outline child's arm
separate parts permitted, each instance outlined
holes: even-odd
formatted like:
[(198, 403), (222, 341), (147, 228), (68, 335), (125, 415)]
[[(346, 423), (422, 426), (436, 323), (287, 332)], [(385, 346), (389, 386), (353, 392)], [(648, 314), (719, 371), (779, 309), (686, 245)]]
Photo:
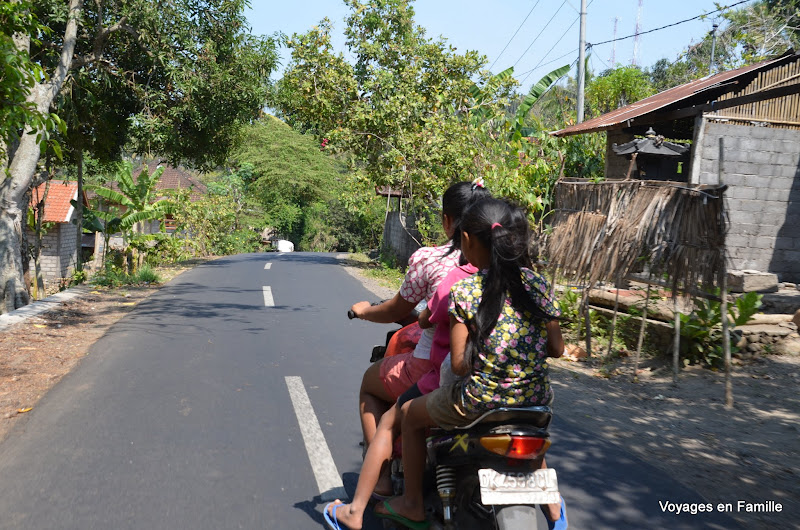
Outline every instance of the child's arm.
[(564, 343), (558, 320), (552, 320), (546, 323), (547, 339), (547, 346), (546, 344), (547, 352), (549, 357), (557, 358), (562, 356), (564, 352)]
[(451, 368), (454, 374), (460, 376), (469, 375), (470, 369), (466, 361), (465, 354), (468, 338), (468, 329), (466, 325), (458, 321), (455, 316), (451, 315), (450, 320), (451, 344), (450, 342), (451, 352)]
[(419, 314), (418, 321), (420, 328), (425, 329), (431, 328), (434, 324), (430, 322), (431, 311), (427, 307)]

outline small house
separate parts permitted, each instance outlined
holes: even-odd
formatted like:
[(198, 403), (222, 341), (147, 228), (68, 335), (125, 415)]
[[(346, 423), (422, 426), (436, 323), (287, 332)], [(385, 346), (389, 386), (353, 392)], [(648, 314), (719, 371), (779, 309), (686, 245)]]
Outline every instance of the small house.
[[(587, 121), (554, 132), (555, 137), (603, 131), (607, 133), (605, 177), (609, 179), (642, 178), (699, 185), (726, 186), (725, 196), (729, 225), (726, 241), (727, 252), (733, 269), (758, 271), (775, 274), (779, 281), (800, 283), (800, 113), (800, 54), (789, 53), (779, 58), (705, 77), (668, 90)], [(620, 147), (646, 135), (650, 129), (672, 142), (684, 143), (688, 150), (678, 156), (634, 158)]]
[[(40, 263), (43, 277), (48, 283), (71, 277), (77, 263), (77, 236), (76, 211), (71, 202), (77, 200), (78, 194), (77, 182), (70, 182), (59, 180), (52, 180), (34, 188), (31, 194), (30, 207), (36, 215), (42, 215), (43, 231), (40, 253)], [(34, 244), (35, 232), (27, 227), (27, 238), (30, 244)], [(84, 192), (83, 204), (88, 207), (88, 201)], [(38, 212), (39, 206), (43, 201), (44, 211)], [(30, 271), (34, 271), (34, 264), (31, 260)]]

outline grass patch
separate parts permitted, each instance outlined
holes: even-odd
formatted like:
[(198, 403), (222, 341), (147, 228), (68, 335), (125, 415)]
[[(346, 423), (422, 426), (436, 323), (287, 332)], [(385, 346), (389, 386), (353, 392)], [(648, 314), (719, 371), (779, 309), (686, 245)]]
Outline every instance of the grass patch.
[(344, 259), (347, 265), (361, 269), (364, 275), (369, 278), (375, 280), (383, 286), (391, 289), (398, 290), (402, 283), (404, 276), (403, 272), (396, 268), (391, 266), (385, 262), (372, 260), (364, 254), (357, 253), (355, 254), (350, 254)]

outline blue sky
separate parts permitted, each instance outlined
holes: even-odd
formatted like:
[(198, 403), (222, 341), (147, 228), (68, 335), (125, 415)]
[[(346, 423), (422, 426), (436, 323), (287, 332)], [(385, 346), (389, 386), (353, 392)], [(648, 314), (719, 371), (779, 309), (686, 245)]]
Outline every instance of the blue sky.
[[(476, 50), (487, 57), (494, 73), (516, 64), (515, 75), (519, 80), (525, 79), (522, 88), (527, 89), (530, 85), (552, 69), (573, 62), (577, 57), (579, 25), (577, 20), (581, 0), (530, 0), (417, 0), (413, 5), (417, 24), (425, 28), (429, 37), (443, 36), (460, 51)], [(334, 44), (338, 51), (346, 51), (343, 38), (344, 19), (349, 11), (341, 0), (301, 0), (279, 2), (252, 0), (252, 7), (248, 12), (248, 19), (255, 34), (269, 34), (280, 31), (288, 35), (305, 32), (327, 15), (334, 23)], [(640, 36), (637, 64), (648, 67), (662, 57), (673, 61), (692, 42), (698, 42), (711, 27), (713, 16)], [(618, 17), (617, 38), (633, 34), (635, 29), (639, 0), (590, 0), (587, 12), (587, 41), (591, 43), (609, 40), (614, 37), (614, 19)], [(714, 0), (674, 0), (670, 2), (642, 0), (641, 29), (646, 31), (715, 10)], [(602, 71), (612, 64), (612, 53), (619, 64), (630, 64), (633, 58), (634, 38), (615, 43), (598, 46), (593, 51), (590, 66), (596, 71)], [(501, 56), (501, 51), (534, 6), (534, 10)], [(289, 53), (284, 48), (281, 52), (283, 66), (289, 61)], [(723, 1), (728, 6), (736, 0)]]

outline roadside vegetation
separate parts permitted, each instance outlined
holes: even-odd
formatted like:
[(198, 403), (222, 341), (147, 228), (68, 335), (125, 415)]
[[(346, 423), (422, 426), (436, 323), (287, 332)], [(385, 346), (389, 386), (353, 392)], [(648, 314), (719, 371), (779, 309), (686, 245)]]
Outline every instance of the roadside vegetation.
[[(554, 183), (563, 175), (602, 180), (606, 142), (603, 133), (556, 138), (548, 133), (576, 123), (574, 63), (560, 65), (522, 92), (516, 71), (489, 72), (487, 58), (474, 51), (454, 49), (444, 38), (430, 38), (415, 21), (412, 0), (343, 0), (352, 9), (341, 27), (326, 18), (305, 34), (256, 36), (247, 29), (243, 2), (176, 2), (164, 10), (142, 0), (100, 8), (103, 4), (22, 1), (0, 6), (5, 75), (0, 78), (0, 95), (13, 104), (0, 107), (0, 154), (5, 182), (0, 200), (26, 205), (27, 196), (8, 194), (53, 178), (78, 181), (94, 198), (79, 217), (84, 233), (102, 233), (105, 251), (88, 273), (79, 264), (72, 281), (109, 285), (157, 282), (153, 268), (195, 258), (267, 250), (265, 239), (290, 239), (297, 250), (347, 252), (357, 256), (381, 248), (386, 212), (398, 203), (375, 194), (378, 187), (404, 192), (399, 208), (415, 218), (422, 245), (442, 241), (437, 209), (441, 193), (454, 181), (482, 178), (493, 193), (511, 198), (528, 209), (532, 223), (546, 230), (552, 208)], [(798, 47), (798, 1), (765, 0), (722, 12), (715, 47), (715, 69), (722, 70), (750, 64)], [(675, 60), (664, 59), (647, 68), (623, 65), (587, 74), (587, 119), (709, 73), (712, 43), (710, 33)], [(10, 310), (45, 292), (34, 270), (32, 287), (26, 282), (29, 257), (38, 257), (42, 235), (53, 226), (28, 218), (33, 241), (19, 241), (20, 224), (0, 211), (0, 256), (1, 312)], [(187, 189), (167, 191), (155, 189), (162, 169), (134, 175), (140, 164), (150, 159), (192, 170), (208, 189), (199, 198)], [(401, 274), (389, 256), (380, 256), (363, 267), (372, 275), (396, 283)], [(713, 326), (713, 308), (697, 308), (684, 328)], [(621, 314), (614, 341), (629, 347), (633, 325)], [(604, 343), (604, 315), (590, 315), (595, 336)], [(347, 54), (333, 52), (333, 32), (344, 32)], [(269, 81), (283, 47), (285, 70), (279, 81)], [(196, 10), (208, 14), (208, 23), (197, 24)], [(571, 312), (572, 301), (564, 298), (561, 304)], [(714, 358), (696, 359), (713, 366)]]

